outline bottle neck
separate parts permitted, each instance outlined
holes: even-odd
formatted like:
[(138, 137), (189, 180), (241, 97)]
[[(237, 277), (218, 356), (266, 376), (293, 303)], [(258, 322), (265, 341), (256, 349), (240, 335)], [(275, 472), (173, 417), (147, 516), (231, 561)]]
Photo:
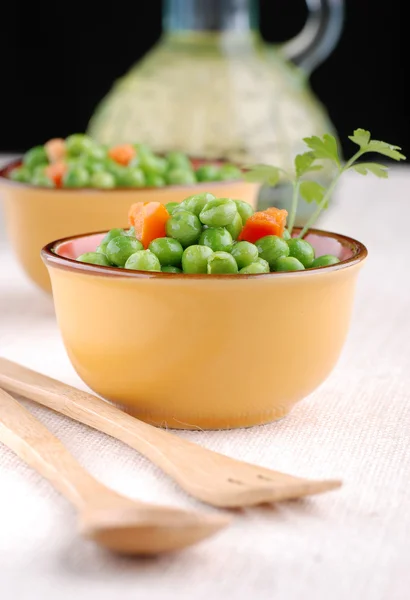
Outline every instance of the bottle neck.
[(196, 32), (213, 33), (222, 32), (245, 33), (258, 27), (258, 19), (257, 0), (165, 0), (164, 22), (163, 26), (167, 34)]

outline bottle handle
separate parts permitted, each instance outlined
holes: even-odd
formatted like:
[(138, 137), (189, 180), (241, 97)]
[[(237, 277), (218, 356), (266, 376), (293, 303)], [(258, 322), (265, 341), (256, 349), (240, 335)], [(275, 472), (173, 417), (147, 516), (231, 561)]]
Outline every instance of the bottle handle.
[(345, 9), (344, 0), (306, 0), (309, 13), (305, 26), (298, 35), (281, 46), (282, 51), (287, 59), (291, 60), (309, 75), (329, 56), (339, 41), (343, 27)]

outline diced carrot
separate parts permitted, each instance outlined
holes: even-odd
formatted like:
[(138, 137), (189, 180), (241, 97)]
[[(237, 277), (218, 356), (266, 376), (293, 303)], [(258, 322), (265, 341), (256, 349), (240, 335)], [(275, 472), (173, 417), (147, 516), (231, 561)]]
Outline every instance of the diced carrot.
[(136, 156), (136, 151), (134, 147), (130, 144), (125, 144), (121, 145), (118, 145), (111, 148), (108, 153), (109, 157), (113, 159), (116, 162), (122, 165), (127, 166), (132, 159)]
[(269, 208), (262, 212), (266, 212), (269, 215), (274, 217), (278, 223), (283, 224), (283, 228), (285, 228), (287, 216), (288, 216), (288, 212), (287, 211), (283, 209), (279, 209), (275, 207), (269, 207)]
[(45, 168), (45, 175), (55, 183), (56, 187), (62, 187), (62, 179), (68, 168), (67, 164), (61, 161), (62, 162), (56, 162), (49, 165)]
[(55, 138), (49, 140), (44, 146), (46, 153), (48, 158), (51, 163), (55, 163), (63, 161), (66, 155), (66, 151), (65, 140), (61, 138)]
[(166, 237), (166, 223), (170, 216), (164, 205), (159, 202), (138, 202), (131, 206), (128, 217), (130, 225), (134, 226), (136, 238), (143, 244), (144, 248), (147, 248), (150, 242), (155, 239), (161, 237)]
[(132, 204), (128, 212), (128, 221), (130, 226), (134, 226), (136, 218), (138, 214), (142, 209), (145, 203), (141, 201), (136, 203)]
[(264, 211), (256, 212), (250, 217), (247, 220), (238, 239), (248, 241), (253, 243), (264, 236), (271, 235), (282, 236), (285, 228), (287, 215), (288, 214), (286, 210), (271, 207)]

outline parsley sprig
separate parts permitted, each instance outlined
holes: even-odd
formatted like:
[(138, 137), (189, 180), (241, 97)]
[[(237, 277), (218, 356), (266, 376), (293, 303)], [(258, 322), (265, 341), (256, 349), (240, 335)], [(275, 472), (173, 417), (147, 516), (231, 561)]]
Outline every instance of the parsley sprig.
[[(316, 203), (317, 207), (301, 231), (298, 237), (303, 238), (316, 221), (321, 213), (327, 206), (334, 190), (340, 178), (346, 171), (353, 169), (361, 175), (371, 173), (380, 178), (388, 178), (388, 169), (385, 165), (375, 162), (357, 162), (365, 153), (377, 153), (397, 161), (407, 158), (400, 152), (401, 148), (385, 142), (371, 139), (371, 133), (363, 129), (356, 129), (349, 139), (355, 144), (359, 146), (359, 150), (345, 163), (341, 160), (337, 142), (334, 136), (325, 133), (322, 137), (314, 136), (302, 139), (310, 150), (296, 156), (294, 160), (294, 172), (290, 173), (278, 167), (262, 164), (255, 165), (248, 168), (246, 176), (247, 180), (275, 186), (283, 179), (290, 181), (293, 187), (291, 206), (288, 221), (288, 230), (292, 234), (300, 195), (307, 201)], [(305, 176), (310, 173), (321, 170), (325, 161), (330, 161), (337, 172), (327, 188), (310, 178), (306, 180)]]

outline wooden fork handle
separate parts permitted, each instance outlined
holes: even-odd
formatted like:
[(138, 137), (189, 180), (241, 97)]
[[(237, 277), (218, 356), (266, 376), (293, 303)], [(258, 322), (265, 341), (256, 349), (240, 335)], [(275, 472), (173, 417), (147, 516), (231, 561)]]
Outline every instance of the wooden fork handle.
[(172, 434), (145, 423), (129, 415), (92, 394), (82, 391), (10, 361), (0, 357), (0, 387), (9, 391), (23, 396), (113, 437), (123, 442), (141, 453), (168, 474), (182, 484), (180, 472), (172, 458), (187, 452), (191, 446), (197, 446)]
[(50, 431), (27, 410), (4, 390), (0, 389), (0, 441), (12, 450), (24, 461), (47, 479), (80, 510), (96, 493), (101, 493), (103, 486), (84, 470), (59, 440), (52, 435)]

